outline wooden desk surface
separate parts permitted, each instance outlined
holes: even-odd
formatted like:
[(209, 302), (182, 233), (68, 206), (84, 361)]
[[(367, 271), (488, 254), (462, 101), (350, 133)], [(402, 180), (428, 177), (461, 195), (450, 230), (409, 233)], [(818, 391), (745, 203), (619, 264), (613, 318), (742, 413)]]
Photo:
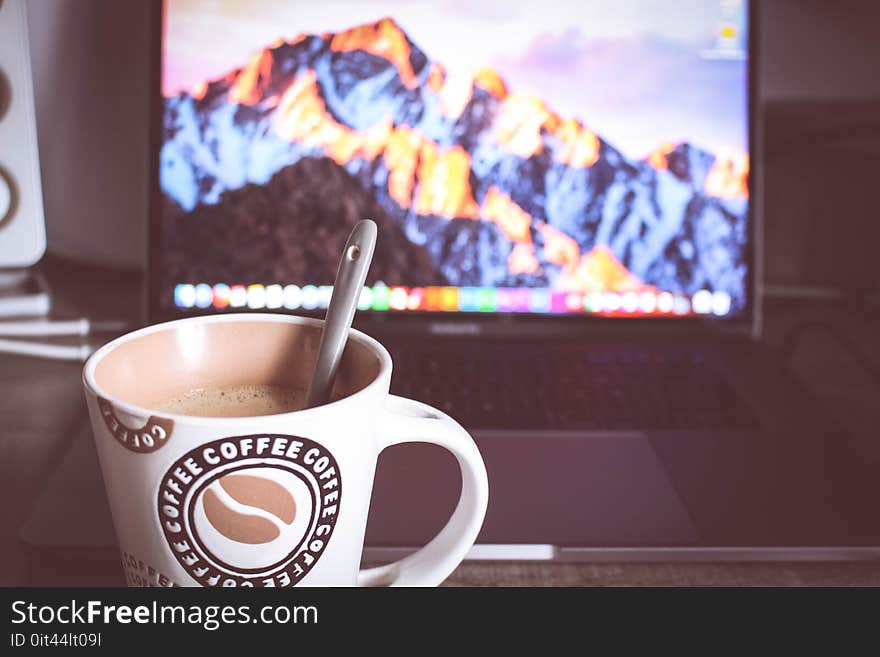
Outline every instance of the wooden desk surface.
[[(80, 380), (81, 364), (0, 355), (0, 532), (0, 585), (122, 585), (118, 559), (112, 554), (76, 555), (65, 563), (29, 551), (18, 542), (18, 531), (47, 477), (61, 457), (74, 429), (86, 414)], [(759, 585), (880, 585), (880, 562), (666, 563), (617, 563), (475, 562), (463, 563), (446, 582), (451, 586), (502, 586)], [(53, 285), (54, 317), (64, 318), (84, 315), (94, 318), (136, 317), (139, 307), (138, 276), (131, 274), (106, 273), (49, 259), (42, 267)], [(814, 391), (832, 408), (844, 414), (848, 428), (864, 437), (867, 454), (879, 454), (873, 440), (879, 425), (877, 390), (847, 374), (846, 385), (823, 378)], [(874, 338), (877, 324), (866, 318), (848, 316), (847, 333), (865, 346), (875, 363), (880, 361), (880, 346)], [(841, 355), (811, 347), (803, 368), (824, 368), (829, 359), (839, 364)], [(808, 307), (784, 313), (789, 323), (816, 311)], [(767, 325), (771, 339), (785, 331), (785, 321)]]

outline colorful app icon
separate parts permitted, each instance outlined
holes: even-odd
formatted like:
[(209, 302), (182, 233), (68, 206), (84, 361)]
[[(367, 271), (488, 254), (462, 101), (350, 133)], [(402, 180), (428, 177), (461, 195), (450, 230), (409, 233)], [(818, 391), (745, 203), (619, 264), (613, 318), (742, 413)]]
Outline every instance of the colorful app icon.
[(565, 297), (565, 308), (567, 312), (580, 312), (584, 310), (584, 295), (578, 292), (568, 292)]
[(515, 291), (511, 288), (496, 288), (496, 299), (497, 311), (502, 312), (509, 312), (514, 310), (514, 298)]
[(621, 302), (621, 298), (619, 294), (611, 291), (603, 292), (603, 311), (612, 313), (620, 311)]
[(425, 290), (423, 305), (425, 310), (434, 311), (442, 309), (442, 288), (434, 286), (426, 287)]
[(319, 295), (318, 308), (323, 309), (328, 309), (330, 302), (333, 292), (333, 285), (323, 285), (318, 288)]
[(283, 289), (281, 285), (277, 284), (274, 284), (266, 286), (266, 308), (271, 309), (277, 309), (282, 307), (283, 303)]
[(674, 298), (673, 311), (676, 315), (682, 316), (690, 314), (691, 310), (691, 304), (688, 298), (677, 294)]
[(196, 296), (195, 287), (191, 284), (177, 284), (174, 289), (174, 302), (176, 307), (181, 308), (192, 308), (195, 304)]
[(373, 300), (372, 309), (379, 311), (387, 311), (390, 306), (390, 289), (384, 285), (377, 285), (373, 287)]
[(493, 287), (480, 287), (477, 291), (477, 304), (479, 312), (495, 312), (497, 309), (497, 300), (496, 289)]
[(717, 316), (724, 316), (730, 313), (732, 302), (730, 294), (723, 291), (717, 291), (713, 293), (712, 302), (712, 312)]
[(530, 292), (529, 308), (530, 312), (539, 313), (546, 313), (550, 311), (551, 297), (550, 290), (542, 288), (533, 288)]
[(588, 293), (585, 297), (584, 306), (586, 311), (593, 313), (603, 312), (604, 308), (604, 296), (602, 292), (595, 291)]
[(389, 307), (393, 310), (406, 310), (408, 299), (408, 292), (405, 287), (395, 286), (390, 289), (389, 298)]
[(308, 310), (314, 310), (319, 307), (320, 299), (320, 293), (318, 288), (313, 285), (306, 285), (302, 287), (302, 308)]
[(407, 310), (419, 310), (423, 309), (424, 295), (424, 288), (414, 288), (409, 291), (407, 302)]
[(737, 26), (731, 23), (724, 23), (719, 28), (719, 38), (725, 41), (732, 41), (736, 39), (738, 34)]
[(248, 286), (247, 291), (247, 306), (251, 309), (260, 309), (265, 307), (266, 301), (266, 294), (265, 287), (261, 284), (253, 284)]
[(529, 288), (516, 288), (511, 290), (511, 310), (515, 312), (530, 312), (531, 304), (532, 290)]
[(302, 290), (298, 285), (291, 284), (284, 286), (283, 295), (283, 307), (290, 310), (295, 310), (300, 308), (302, 303)]
[(630, 291), (623, 294), (621, 298), (621, 309), (627, 313), (635, 313), (639, 305), (639, 297), (637, 293), (632, 291)]
[(703, 289), (698, 291), (693, 294), (691, 302), (694, 312), (698, 314), (709, 314), (712, 312), (713, 300), (713, 294), (708, 290)]
[(214, 284), (213, 291), (213, 298), (212, 303), (215, 308), (226, 308), (229, 304), (230, 289), (228, 285), (222, 283)]
[(459, 288), (458, 308), (463, 312), (475, 312), (479, 310), (479, 302), (478, 298), (479, 292), (479, 288), (475, 287), (466, 286)]
[(552, 291), (550, 297), (550, 310), (554, 313), (563, 313), (567, 311), (566, 299), (567, 293), (560, 291)]
[(243, 307), (247, 304), (247, 296), (248, 298), (247, 289), (242, 285), (235, 285), (230, 288), (229, 303), (230, 307), (238, 308)]
[(368, 286), (364, 286), (359, 297), (358, 306), (357, 306), (359, 310), (367, 310), (371, 309), (373, 301), (373, 293), (372, 289)]
[(459, 310), (459, 288), (451, 286), (445, 286), (441, 288), (441, 310), (449, 312), (454, 312)]
[(202, 283), (195, 286), (195, 306), (199, 308), (207, 308), (211, 306), (213, 299), (213, 291), (211, 286), (204, 283)]

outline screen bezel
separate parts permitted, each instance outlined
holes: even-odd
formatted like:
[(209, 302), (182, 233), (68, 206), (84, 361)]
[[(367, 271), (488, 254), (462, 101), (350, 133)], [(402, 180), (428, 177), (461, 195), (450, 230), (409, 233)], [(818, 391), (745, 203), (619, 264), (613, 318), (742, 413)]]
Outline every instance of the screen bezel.
[[(546, 335), (550, 334), (575, 335), (586, 332), (669, 333), (712, 333), (748, 335), (756, 339), (761, 334), (760, 285), (763, 258), (759, 181), (757, 170), (761, 165), (758, 90), (758, 40), (756, 3), (749, 1), (747, 5), (748, 40), (747, 107), (749, 161), (746, 259), (748, 263), (746, 308), (739, 314), (731, 317), (692, 316), (684, 317), (605, 317), (587, 313), (504, 313), (425, 311), (367, 311), (358, 313), (356, 325), (363, 330), (379, 334), (415, 334), (438, 328), (437, 333), (461, 334)], [(160, 302), (161, 198), (159, 167), (162, 138), (162, 97), (161, 86), (164, 27), (164, 0), (153, 2), (151, 24), (150, 119), (150, 201), (144, 298), (146, 324), (192, 316), (217, 313), (211, 309), (165, 309)], [(295, 312), (306, 316), (323, 317), (324, 310)], [(259, 312), (293, 312), (285, 309), (264, 310)]]

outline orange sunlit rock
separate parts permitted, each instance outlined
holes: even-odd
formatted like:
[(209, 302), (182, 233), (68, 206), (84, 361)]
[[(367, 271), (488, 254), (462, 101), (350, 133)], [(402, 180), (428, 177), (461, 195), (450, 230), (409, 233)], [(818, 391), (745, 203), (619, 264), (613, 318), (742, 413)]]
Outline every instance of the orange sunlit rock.
[(399, 126), (390, 131), (383, 154), (384, 162), (389, 171), (388, 184), (389, 195), (403, 208), (410, 208), (416, 186), (415, 210), (421, 214), (432, 214), (448, 218), (478, 218), (480, 209), (473, 197), (470, 185), (470, 155), (460, 146), (445, 149), (407, 126)]
[(275, 127), (278, 134), (288, 140), (321, 149), (338, 164), (343, 165), (356, 156), (372, 161), (381, 155), (389, 172), (388, 181), (389, 194), (402, 208), (410, 208), (417, 184), (416, 212), (447, 217), (479, 218), (479, 210), (470, 186), (470, 155), (460, 145), (445, 149), (406, 126), (392, 127), (391, 119), (387, 118), (361, 133), (337, 122), (328, 112), (319, 92), (316, 73), (310, 70), (299, 75), (282, 96), (278, 104)]
[[(408, 126), (393, 126), (390, 116), (361, 132), (337, 122), (328, 111), (321, 95), (315, 71), (309, 70), (300, 74), (276, 101), (275, 130), (280, 136), (291, 141), (320, 149), (338, 164), (344, 165), (356, 157), (372, 162), (381, 156), (388, 171), (388, 193), (404, 209), (412, 207), (420, 214), (430, 214), (447, 218), (484, 218), (497, 223), (508, 238), (515, 242), (530, 242), (531, 216), (497, 188), (491, 188), (481, 208), (474, 198), (470, 183), (471, 171), (471, 155), (460, 145), (444, 148)], [(548, 239), (550, 251), (563, 260), (571, 258), (563, 254), (567, 248), (563, 239), (552, 235)]]
[(360, 150), (359, 155), (365, 159), (371, 161), (375, 159), (385, 151), (389, 142), (393, 128), (391, 117), (387, 117), (373, 126), (367, 129), (363, 135), (363, 142)]
[(444, 85), (446, 77), (445, 69), (439, 64), (433, 61), (430, 66), (427, 83), (430, 89), (437, 93), (441, 91)]
[[(442, 84), (432, 84), (429, 76), (429, 86), (441, 97), (441, 110), (448, 118), (458, 118), (473, 98), (473, 89), (480, 88), (501, 100), (508, 96), (506, 85), (497, 72), (488, 68), (484, 68), (477, 71), (471, 80), (453, 77), (451, 81), (443, 70)], [(502, 135), (502, 138), (511, 138), (506, 135)], [(430, 75), (434, 74), (433, 67)]]
[(494, 96), (502, 100), (507, 97), (508, 93), (506, 85), (500, 76), (494, 69), (488, 68), (481, 68), (474, 75), (473, 83)]
[(705, 180), (704, 191), (709, 196), (724, 198), (748, 198), (748, 194), (749, 155), (741, 151), (729, 151), (718, 154)]
[(647, 160), (654, 169), (659, 171), (668, 169), (668, 165), (667, 156), (675, 150), (675, 146), (672, 142), (664, 141), (660, 146), (648, 156)]
[(559, 161), (573, 167), (584, 168), (592, 166), (599, 157), (600, 143), (598, 135), (575, 119), (564, 119), (549, 110), (541, 99), (531, 94), (512, 93), (504, 97), (496, 122), (496, 140), (502, 148), (520, 157), (527, 158), (542, 152), (543, 148), (544, 133), (556, 138), (558, 142), (554, 149), (554, 156)]
[(620, 262), (606, 245), (597, 245), (589, 252), (581, 256), (575, 268), (567, 274), (565, 283), (566, 289), (583, 292), (605, 291), (622, 292), (643, 290), (648, 288)]
[(478, 218), (479, 208), (473, 197), (470, 185), (470, 154), (459, 145), (446, 149), (442, 149), (432, 141), (425, 139), (422, 143), (418, 172), (419, 187), (416, 210), (421, 214), (433, 214), (449, 218)]
[(482, 204), (480, 214), (483, 219), (495, 222), (501, 229), (507, 239), (513, 242), (531, 243), (531, 236), (530, 229), (532, 218), (530, 214), (524, 210), (506, 194), (493, 185), (489, 189)]
[(229, 92), (230, 102), (249, 105), (259, 102), (271, 75), (273, 60), (272, 53), (268, 50), (263, 50), (252, 57), (246, 66), (236, 77)]
[(388, 187), (389, 195), (403, 208), (410, 208), (421, 142), (421, 138), (418, 133), (405, 126), (399, 126), (390, 133), (384, 153), (384, 163), (389, 172), (388, 181)]
[(540, 98), (530, 94), (518, 93), (512, 93), (505, 98), (496, 120), (496, 140), (502, 148), (520, 157), (527, 158), (540, 153), (542, 148), (541, 128), (550, 115)]
[(346, 163), (360, 151), (366, 140), (362, 135), (338, 123), (328, 114), (324, 103), (319, 94), (316, 75), (314, 71), (309, 70), (299, 76), (282, 95), (277, 110), (275, 128), (278, 134), (288, 140), (323, 149), (327, 155), (340, 165)]
[(540, 268), (540, 264), (535, 255), (533, 244), (520, 243), (515, 244), (508, 257), (507, 263), (509, 272), (513, 275), (520, 274), (531, 274), (537, 272)]
[(538, 228), (544, 239), (544, 256), (550, 262), (565, 267), (573, 267), (577, 264), (580, 254), (579, 246), (573, 238), (563, 232), (548, 224), (542, 223)]
[(410, 62), (411, 49), (406, 37), (403, 32), (393, 19), (385, 18), (375, 23), (360, 26), (335, 34), (330, 45), (332, 50), (341, 52), (357, 50), (361, 50), (385, 59), (395, 66), (402, 81), (409, 88), (417, 87), (417, 81)]
[(207, 92), (208, 86), (207, 81), (202, 81), (193, 86), (190, 92), (191, 97), (196, 100), (200, 100), (204, 98)]
[(561, 141), (561, 147), (556, 150), (555, 155), (558, 160), (573, 167), (582, 168), (590, 167), (598, 160), (600, 144), (598, 137), (594, 132), (575, 119), (561, 120), (557, 115), (551, 115), (547, 122), (547, 129)]

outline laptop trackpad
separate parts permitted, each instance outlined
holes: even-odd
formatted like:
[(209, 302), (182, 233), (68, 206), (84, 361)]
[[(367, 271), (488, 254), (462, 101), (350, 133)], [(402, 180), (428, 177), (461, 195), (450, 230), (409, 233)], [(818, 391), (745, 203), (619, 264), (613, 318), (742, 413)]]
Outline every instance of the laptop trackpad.
[[(477, 441), (487, 466), (490, 485), (489, 511), (478, 541), (482, 543), (548, 543), (560, 546), (654, 546), (699, 544), (698, 532), (647, 439), (642, 434), (618, 434), (556, 437), (479, 437)], [(460, 478), (454, 458), (438, 446), (413, 444), (391, 448), (380, 456), (367, 534), (368, 546), (422, 546), (443, 526), (458, 498)]]

